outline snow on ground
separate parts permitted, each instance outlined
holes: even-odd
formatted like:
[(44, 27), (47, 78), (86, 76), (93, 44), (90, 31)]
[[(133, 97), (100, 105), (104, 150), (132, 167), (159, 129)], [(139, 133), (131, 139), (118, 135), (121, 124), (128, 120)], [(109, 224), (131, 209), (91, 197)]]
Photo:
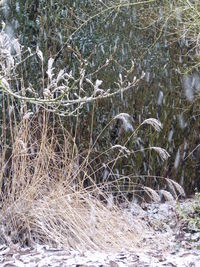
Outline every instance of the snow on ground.
[(21, 267), (25, 266), (30, 267), (62, 266), (81, 267), (94, 267), (99, 266), (104, 267), (160, 267), (164, 266), (179, 267), (200, 267), (200, 233), (198, 229), (188, 228), (188, 222), (180, 217), (180, 210), (185, 209), (192, 212), (195, 204), (192, 200), (188, 200), (177, 206), (176, 202), (168, 202), (160, 204), (147, 204), (141, 208), (133, 203), (129, 208), (125, 210), (124, 216), (133, 216), (146, 221), (151, 226), (152, 231), (147, 232), (145, 237), (138, 248), (133, 250), (130, 248), (119, 252), (107, 251), (77, 251), (69, 249), (57, 248), (52, 248), (47, 246), (37, 245), (31, 248), (21, 248), (17, 245), (12, 245), (8, 247), (5, 245), (0, 245), (0, 266), (5, 267)]

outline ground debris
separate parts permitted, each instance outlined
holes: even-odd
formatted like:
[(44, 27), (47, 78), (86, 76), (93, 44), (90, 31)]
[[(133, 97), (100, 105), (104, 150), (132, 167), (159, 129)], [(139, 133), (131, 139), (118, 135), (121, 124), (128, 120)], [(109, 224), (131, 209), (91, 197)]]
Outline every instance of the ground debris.
[(43, 245), (35, 245), (32, 247), (23, 248), (14, 244), (9, 246), (3, 245), (0, 246), (0, 266), (5, 267), (37, 267), (95, 267), (167, 267), (200, 267), (200, 233), (197, 228), (191, 228), (190, 217), (186, 216), (190, 212), (186, 212), (185, 209), (192, 211), (193, 217), (195, 204), (193, 200), (187, 200), (178, 204), (174, 201), (159, 203), (146, 204), (143, 208), (137, 208), (135, 204), (131, 207), (127, 208), (125, 215), (129, 213), (134, 217), (141, 218), (147, 222), (150, 226), (151, 231), (147, 232), (145, 238), (141, 239), (141, 243), (138, 247), (133, 249), (129, 248), (122, 251), (77, 251), (72, 249), (60, 248), (55, 248)]

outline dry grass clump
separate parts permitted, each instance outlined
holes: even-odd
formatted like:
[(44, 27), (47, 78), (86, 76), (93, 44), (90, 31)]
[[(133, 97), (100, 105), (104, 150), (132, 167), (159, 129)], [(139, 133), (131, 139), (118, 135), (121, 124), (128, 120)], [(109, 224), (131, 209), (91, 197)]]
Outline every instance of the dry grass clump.
[[(45, 112), (41, 114), (28, 119), (25, 118), (21, 123), (14, 131), (13, 147), (12, 152), (8, 161), (4, 163), (1, 175), (1, 200), (0, 225), (1, 229), (0, 234), (1, 241), (8, 243), (14, 242), (15, 243), (19, 242), (23, 244), (43, 243), (53, 245), (58, 245), (69, 246), (78, 249), (85, 248), (94, 249), (119, 248), (135, 246), (139, 239), (139, 233), (142, 238), (139, 228), (139, 223), (130, 224), (130, 218), (124, 217), (121, 211), (114, 204), (110, 207), (96, 198), (97, 192), (103, 195), (105, 199), (108, 197), (101, 189), (91, 185), (90, 188), (83, 188), (81, 178), (87, 177), (86, 168), (83, 163), (79, 166), (78, 153), (72, 137), (64, 129), (61, 123), (55, 122), (56, 121)], [(6, 150), (6, 146), (1, 149)]]

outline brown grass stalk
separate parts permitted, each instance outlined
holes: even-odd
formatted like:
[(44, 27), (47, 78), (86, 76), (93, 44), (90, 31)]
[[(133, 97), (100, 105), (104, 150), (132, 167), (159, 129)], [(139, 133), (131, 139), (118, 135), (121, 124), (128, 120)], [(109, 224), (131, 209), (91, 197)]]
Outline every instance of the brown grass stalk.
[[(40, 115), (36, 115), (30, 119), (24, 119), (15, 130), (15, 134), (12, 146), (13, 147), (10, 159), (6, 164), (7, 171), (1, 173), (4, 185), (1, 189), (1, 202), (0, 225), (2, 230), (0, 236), (1, 240), (6, 243), (17, 242), (28, 245), (39, 243), (54, 245), (61, 245), (67, 247), (72, 247), (78, 249), (107, 249), (129, 247), (134, 247), (140, 239), (139, 229), (141, 226), (139, 222), (134, 222), (134, 226), (129, 222), (128, 218), (124, 217), (122, 211), (116, 206), (109, 207), (95, 197), (95, 192), (101, 193), (106, 200), (107, 197), (101, 188), (97, 189), (95, 185), (87, 189), (83, 188), (80, 177), (83, 173), (87, 173), (87, 166), (82, 165), (75, 169), (75, 165), (78, 165), (78, 154), (74, 148), (74, 141), (68, 132), (63, 129), (61, 125), (55, 126), (50, 125), (50, 115), (43, 111)], [(4, 152), (2, 155), (1, 161), (5, 159), (6, 147), (3, 147)]]

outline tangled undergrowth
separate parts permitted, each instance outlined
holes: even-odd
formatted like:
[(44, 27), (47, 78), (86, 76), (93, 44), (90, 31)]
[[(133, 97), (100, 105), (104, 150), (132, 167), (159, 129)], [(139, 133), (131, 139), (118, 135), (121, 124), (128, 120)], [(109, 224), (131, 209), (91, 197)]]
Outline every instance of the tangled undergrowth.
[(39, 117), (34, 117), (31, 119), (24, 119), (15, 131), (12, 152), (7, 162), (2, 162), (3, 157), (6, 153), (6, 147), (2, 148), (1, 164), (2, 168), (1, 175), (1, 208), (0, 219), (1, 231), (0, 238), (3, 243), (19, 242), (25, 245), (30, 245), (34, 243), (44, 243), (54, 245), (58, 245), (69, 246), (75, 248), (87, 248), (94, 249), (98, 248), (115, 247), (134, 246), (138, 241), (141, 230), (141, 224), (129, 220), (116, 205), (112, 204), (112, 208), (98, 199), (98, 195), (109, 198), (101, 186), (101, 189), (94, 184), (87, 189), (83, 187), (82, 176), (87, 177), (87, 167), (84, 161), (79, 166), (78, 153), (72, 137), (64, 129), (60, 123), (58, 127), (49, 126), (49, 116), (45, 112)]
[[(1, 176), (1, 202), (0, 224), (1, 230), (0, 239), (2, 243), (20, 243), (24, 245), (30, 245), (37, 243), (76, 248), (100, 249), (113, 248), (118, 249), (137, 246), (139, 241), (143, 238), (143, 234), (148, 230), (148, 226), (140, 219), (133, 218), (130, 214), (122, 210), (112, 198), (112, 191), (109, 191), (107, 182), (96, 184), (88, 174), (88, 166), (90, 163), (87, 156), (84, 160), (79, 153), (73, 139), (58, 120), (52, 114), (42, 111), (42, 112), (30, 118), (24, 118), (19, 125), (13, 128), (13, 140), (11, 153), (7, 161), (5, 161), (5, 155), (9, 153), (7, 147), (3, 145), (0, 161), (2, 167)], [(151, 188), (145, 187), (146, 192), (151, 196), (153, 200), (158, 200), (159, 195)], [(85, 186), (84, 179), (90, 180), (88, 187)]]

